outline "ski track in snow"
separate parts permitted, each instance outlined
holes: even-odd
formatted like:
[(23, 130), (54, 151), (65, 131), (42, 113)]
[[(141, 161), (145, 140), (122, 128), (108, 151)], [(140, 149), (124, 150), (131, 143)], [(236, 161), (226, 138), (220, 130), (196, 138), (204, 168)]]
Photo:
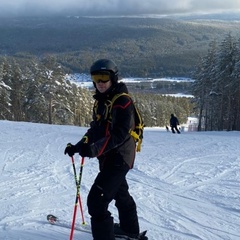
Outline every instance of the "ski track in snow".
[[(240, 210), (239, 203), (240, 171), (240, 149), (236, 146), (240, 139), (240, 132), (184, 132), (180, 135), (157, 129), (145, 129), (144, 140), (141, 153), (137, 153), (134, 169), (127, 176), (131, 193), (135, 199), (137, 204), (141, 230), (148, 229), (148, 236), (150, 240), (180, 240), (193, 239), (212, 240), (229, 239), (234, 240), (240, 239)], [(76, 188), (72, 168), (71, 159), (63, 154), (67, 142), (76, 143), (85, 132), (86, 128), (17, 122), (0, 121), (0, 188), (1, 192), (0, 203), (0, 240), (41, 240), (45, 239), (54, 240), (62, 240), (69, 239), (70, 229), (51, 225), (47, 223), (46, 216), (50, 213), (71, 223), (76, 193)], [(97, 160), (86, 158), (83, 173), (80, 192), (83, 205), (85, 220), (89, 225), (90, 217), (87, 212), (86, 201), (89, 190), (98, 171)], [(90, 240), (92, 237), (84, 233), (75, 231), (74, 239)], [(117, 222), (117, 213), (113, 202), (110, 206), (110, 210)], [(78, 175), (80, 162), (80, 157), (75, 154), (75, 162)], [(77, 224), (81, 224), (82, 220), (78, 210), (77, 217)]]

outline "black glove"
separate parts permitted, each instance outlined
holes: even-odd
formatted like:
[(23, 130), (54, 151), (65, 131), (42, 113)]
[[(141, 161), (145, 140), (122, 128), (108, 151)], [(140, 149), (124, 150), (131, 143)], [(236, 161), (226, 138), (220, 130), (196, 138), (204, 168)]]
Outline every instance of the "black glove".
[(72, 143), (68, 143), (66, 148), (65, 149), (64, 154), (66, 155), (67, 154), (71, 157), (77, 152), (76, 147), (77, 146), (70, 144)]

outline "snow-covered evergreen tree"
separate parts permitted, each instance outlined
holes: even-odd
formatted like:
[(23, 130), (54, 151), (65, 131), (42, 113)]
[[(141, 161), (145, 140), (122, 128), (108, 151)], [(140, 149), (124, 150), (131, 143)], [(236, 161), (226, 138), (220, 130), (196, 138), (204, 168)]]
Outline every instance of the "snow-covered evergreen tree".
[(11, 117), (11, 112), (10, 105), (11, 107), (10, 101), (10, 97), (11, 87), (6, 84), (5, 84), (4, 80), (4, 76), (5, 72), (6, 62), (1, 62), (0, 65), (0, 119), (10, 119)]
[(202, 59), (202, 61), (199, 65), (195, 75), (196, 82), (194, 83), (193, 90), (194, 95), (195, 95), (199, 110), (199, 130), (203, 128), (206, 130), (221, 130), (225, 129), (230, 130), (240, 130), (239, 115), (239, 111), (236, 106), (239, 106), (239, 65), (239, 44), (233, 36), (229, 33), (221, 42), (218, 47), (213, 42), (210, 46), (210, 49), (206, 57)]

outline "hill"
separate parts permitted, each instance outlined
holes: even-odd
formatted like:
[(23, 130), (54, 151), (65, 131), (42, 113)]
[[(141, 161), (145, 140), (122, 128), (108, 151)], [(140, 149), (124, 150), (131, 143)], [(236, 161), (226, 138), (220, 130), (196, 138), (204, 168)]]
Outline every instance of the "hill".
[(55, 54), (58, 60), (67, 68), (69, 72), (88, 72), (90, 66), (94, 60), (105, 57), (113, 59), (120, 67), (122, 77), (128, 77), (132, 76), (139, 77), (167, 77), (181, 76), (190, 77), (200, 57), (207, 52), (209, 43), (215, 39), (221, 41), (225, 35), (230, 32), (239, 37), (240, 27), (239, 21), (233, 20), (220, 20), (212, 17), (206, 18), (194, 17), (182, 18), (122, 17), (103, 18), (77, 17), (67, 17), (60, 16), (56, 17), (35, 17), (1, 18), (0, 25), (0, 41), (1, 45), (0, 52), (1, 55), (13, 55), (23, 58), (30, 55), (41, 57), (47, 54)]
[[(185, 132), (176, 135), (157, 128), (146, 128), (142, 149), (137, 155), (134, 168), (127, 176), (130, 187), (130, 191), (137, 203), (140, 225), (141, 229), (147, 229), (149, 239), (154, 240), (164, 239), (173, 240), (190, 240), (209, 239), (214, 240), (227, 239), (236, 240), (240, 238), (239, 230), (240, 224), (239, 193), (240, 161), (239, 163), (240, 148), (236, 147), (236, 143), (240, 140), (239, 132)], [(72, 167), (71, 159), (63, 154), (64, 148), (68, 142), (76, 143), (85, 132), (87, 128), (19, 122), (0, 121), (0, 189), (1, 193), (0, 204), (0, 240), (64, 240), (69, 239), (70, 229), (49, 225), (46, 220), (46, 215), (50, 213), (54, 214), (70, 223), (72, 219), (76, 190)], [(98, 171), (98, 164), (96, 159), (90, 159), (86, 158), (84, 166), (80, 191), (85, 219), (89, 227), (90, 217), (87, 212), (86, 201), (89, 190)], [(77, 231), (74, 234), (74, 239), (90, 240), (92, 237)], [(116, 222), (118, 221), (117, 212), (113, 202), (109, 207)], [(79, 164), (79, 156), (75, 154), (75, 162), (78, 172)], [(81, 224), (81, 215), (77, 212), (77, 224)]]

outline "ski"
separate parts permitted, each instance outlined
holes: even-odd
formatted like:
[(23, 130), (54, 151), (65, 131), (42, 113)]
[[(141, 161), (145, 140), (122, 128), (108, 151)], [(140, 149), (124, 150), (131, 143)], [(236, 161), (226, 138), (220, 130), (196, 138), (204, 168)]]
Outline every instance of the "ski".
[(118, 239), (133, 240), (148, 240), (148, 237), (146, 236), (147, 230), (146, 230), (142, 232), (135, 238), (134, 238), (124, 235), (119, 235), (115, 234), (115, 236), (116, 240)]
[[(55, 225), (57, 226), (66, 228), (71, 229), (71, 224), (69, 222), (62, 220), (61, 220), (55, 216), (51, 214), (47, 215), (47, 220), (50, 224)], [(137, 238), (133, 238), (128, 236), (122, 235), (115, 235), (116, 239), (116, 240), (120, 239), (119, 240), (125, 239), (126, 240), (148, 240), (147, 236), (146, 235), (147, 231), (144, 231), (140, 233)], [(92, 234), (91, 231), (90, 227), (87, 225), (84, 225), (80, 226), (75, 226), (75, 230), (90, 234)]]

